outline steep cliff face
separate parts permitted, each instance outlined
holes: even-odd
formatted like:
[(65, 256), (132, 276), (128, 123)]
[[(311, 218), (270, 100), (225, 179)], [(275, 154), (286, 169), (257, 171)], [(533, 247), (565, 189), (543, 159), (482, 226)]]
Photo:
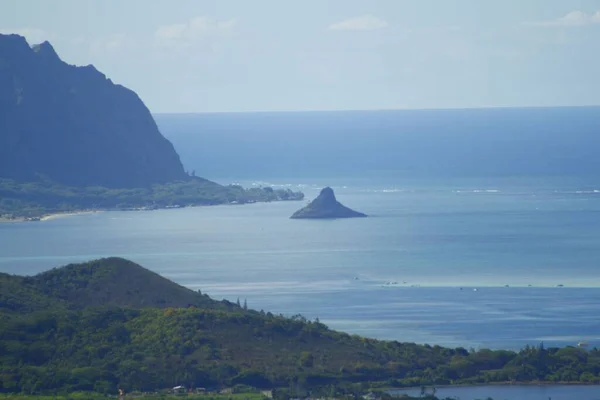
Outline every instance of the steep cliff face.
[(21, 181), (35, 180), (41, 176), (69, 185), (97, 185), (109, 187), (139, 187), (186, 178), (178, 155), (169, 141), (161, 135), (148, 109), (133, 91), (115, 84), (92, 66), (78, 67), (63, 63), (48, 41), (31, 48), (23, 37), (16, 35), (0, 35), (0, 178), (9, 178)]

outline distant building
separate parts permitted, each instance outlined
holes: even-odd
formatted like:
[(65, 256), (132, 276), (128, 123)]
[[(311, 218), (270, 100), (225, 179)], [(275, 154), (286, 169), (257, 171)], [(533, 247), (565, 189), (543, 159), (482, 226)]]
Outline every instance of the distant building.
[(371, 392), (367, 394), (362, 396), (364, 400), (376, 400), (378, 399), (377, 395), (376, 395), (372, 392)]
[(175, 394), (184, 394), (186, 393), (186, 389), (185, 386), (177, 386), (172, 388), (172, 392)]

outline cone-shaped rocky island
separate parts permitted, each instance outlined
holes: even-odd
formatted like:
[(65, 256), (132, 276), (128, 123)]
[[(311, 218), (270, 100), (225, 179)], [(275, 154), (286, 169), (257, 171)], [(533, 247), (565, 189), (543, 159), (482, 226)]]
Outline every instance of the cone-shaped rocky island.
[(291, 217), (293, 219), (326, 219), (349, 218), (367, 217), (367, 215), (353, 210), (341, 204), (336, 198), (333, 190), (329, 187), (324, 187), (317, 198), (316, 198), (305, 207), (294, 213)]

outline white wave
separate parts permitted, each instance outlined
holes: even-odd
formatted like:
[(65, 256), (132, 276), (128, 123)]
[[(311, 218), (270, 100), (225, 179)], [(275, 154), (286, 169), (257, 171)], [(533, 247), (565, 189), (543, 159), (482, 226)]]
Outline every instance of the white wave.
[(536, 341), (551, 341), (570, 342), (577, 343), (583, 340), (588, 341), (596, 341), (600, 340), (600, 336), (588, 336), (584, 335), (582, 336), (544, 336), (535, 338)]
[(403, 193), (405, 192), (409, 193), (413, 193), (415, 191), (413, 190), (404, 189), (392, 188), (385, 188), (383, 189), (360, 189), (356, 190), (359, 192), (366, 193)]
[(501, 191), (497, 189), (475, 189), (471, 190), (452, 190), (453, 193), (501, 193)]
[(593, 194), (600, 193), (600, 190), (594, 189), (592, 190), (580, 190), (573, 192), (565, 192), (567, 193), (584, 194)]
[(600, 189), (587, 189), (585, 190), (553, 190), (552, 193), (561, 194), (598, 194), (600, 193)]

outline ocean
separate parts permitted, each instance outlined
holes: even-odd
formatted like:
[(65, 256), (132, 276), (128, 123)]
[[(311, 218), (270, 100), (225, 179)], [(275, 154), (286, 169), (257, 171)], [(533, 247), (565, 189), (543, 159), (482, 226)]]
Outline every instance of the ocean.
[(574, 179), (597, 176), (600, 172), (600, 158), (596, 155), (600, 144), (600, 107), (563, 107), (559, 108), (507, 108), (485, 109), (369, 111), (190, 114), (161, 114), (154, 116), (163, 134), (172, 141), (187, 169), (209, 178), (245, 179), (274, 178), (384, 178), (405, 180), (427, 178), (451, 179), (466, 177), (492, 178), (497, 177), (548, 177), (567, 176)]
[[(526, 344), (573, 345), (582, 340), (600, 344), (600, 321), (596, 307), (600, 300), (600, 229), (600, 193), (563, 186), (548, 187), (548, 183), (536, 188), (532, 182), (497, 181), (492, 185), (468, 181), (444, 186), (389, 184), (364, 181), (343, 180), (331, 182), (340, 202), (368, 214), (370, 218), (341, 220), (292, 220), (288, 217), (307, 201), (218, 206), (135, 212), (105, 212), (60, 218), (37, 223), (0, 224), (0, 271), (30, 275), (52, 267), (105, 256), (124, 256), (181, 284), (207, 293), (216, 298), (246, 299), (251, 307), (289, 315), (300, 313), (309, 318), (317, 318), (334, 328), (377, 338), (466, 347), (519, 348)], [(315, 197), (324, 183), (271, 182), (277, 185), (303, 189), (309, 199)]]
[[(67, 263), (108, 256), (124, 256), (183, 285), (220, 299), (247, 300), (249, 307), (289, 315), (299, 314), (318, 319), (333, 328), (376, 338), (470, 348), (518, 349), (525, 345), (566, 346), (587, 340), (593, 347), (600, 344), (600, 188), (600, 158), (595, 156), (600, 129), (599, 108), (459, 110), (401, 112), (157, 115), (157, 121), (163, 133), (174, 143), (187, 170), (219, 182), (286, 187), (306, 193), (306, 201), (205, 207), (133, 212), (105, 212), (59, 218), (42, 222), (0, 224), (0, 272), (32, 274)], [(341, 203), (369, 215), (366, 219), (332, 220), (292, 220), (288, 217), (326, 186), (332, 187)]]

